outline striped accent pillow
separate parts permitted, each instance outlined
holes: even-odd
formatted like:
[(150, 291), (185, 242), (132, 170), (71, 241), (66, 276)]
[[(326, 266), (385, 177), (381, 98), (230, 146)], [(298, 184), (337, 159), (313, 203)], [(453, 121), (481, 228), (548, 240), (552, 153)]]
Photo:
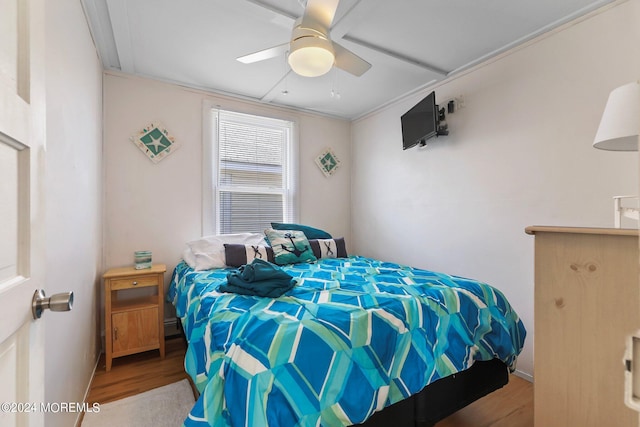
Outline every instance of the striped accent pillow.
[(268, 246), (258, 245), (228, 244), (224, 244), (225, 249), (226, 265), (232, 267), (238, 267), (249, 263), (254, 259), (258, 258), (270, 262), (274, 263), (274, 253), (272, 248)]
[(311, 247), (316, 258), (348, 258), (344, 238), (340, 238), (332, 239), (313, 239), (309, 240)]

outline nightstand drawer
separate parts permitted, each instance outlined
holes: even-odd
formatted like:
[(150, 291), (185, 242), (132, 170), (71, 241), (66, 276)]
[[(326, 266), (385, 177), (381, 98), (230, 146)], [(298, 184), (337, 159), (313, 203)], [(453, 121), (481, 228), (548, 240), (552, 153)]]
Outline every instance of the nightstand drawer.
[(155, 275), (151, 276), (137, 276), (129, 277), (121, 279), (111, 279), (111, 291), (126, 289), (139, 288), (141, 287), (156, 286), (158, 285), (158, 277)]

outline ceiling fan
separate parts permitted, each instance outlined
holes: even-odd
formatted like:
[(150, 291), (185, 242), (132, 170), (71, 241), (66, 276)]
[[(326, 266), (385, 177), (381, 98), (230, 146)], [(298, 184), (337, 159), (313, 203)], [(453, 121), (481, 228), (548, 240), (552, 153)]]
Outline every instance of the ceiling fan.
[(293, 71), (300, 75), (308, 77), (316, 77), (327, 73), (334, 65), (356, 76), (361, 76), (370, 68), (371, 64), (329, 38), (329, 30), (340, 0), (308, 0), (303, 15), (295, 21), (290, 42), (276, 46), (237, 58), (238, 61), (248, 64), (276, 57), (290, 52), (287, 59)]

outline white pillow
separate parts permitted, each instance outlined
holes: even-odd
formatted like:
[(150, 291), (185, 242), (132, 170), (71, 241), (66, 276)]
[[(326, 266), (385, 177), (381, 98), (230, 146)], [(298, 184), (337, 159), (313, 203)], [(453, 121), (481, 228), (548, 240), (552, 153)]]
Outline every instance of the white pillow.
[(196, 240), (186, 243), (187, 247), (183, 254), (183, 258), (188, 265), (197, 271), (213, 269), (214, 268), (224, 268), (226, 265), (225, 251), (224, 244), (265, 245), (264, 234), (260, 233), (239, 233), (237, 234), (229, 234), (206, 236)]

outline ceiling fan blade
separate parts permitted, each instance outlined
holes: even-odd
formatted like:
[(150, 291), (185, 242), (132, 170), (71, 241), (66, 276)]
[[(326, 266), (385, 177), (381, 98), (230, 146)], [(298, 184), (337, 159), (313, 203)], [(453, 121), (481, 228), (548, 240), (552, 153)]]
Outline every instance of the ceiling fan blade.
[(239, 61), (246, 64), (257, 62), (272, 58), (283, 55), (288, 51), (289, 47), (289, 43), (286, 43), (266, 49), (246, 55), (236, 58)]
[(304, 14), (301, 21), (301, 26), (307, 28), (318, 29), (318, 23), (322, 29), (327, 31), (330, 27), (335, 15), (338, 6), (339, 0), (308, 0), (307, 3)]
[(335, 54), (335, 66), (354, 75), (359, 77), (371, 68), (371, 64), (337, 43), (333, 42), (333, 46)]

